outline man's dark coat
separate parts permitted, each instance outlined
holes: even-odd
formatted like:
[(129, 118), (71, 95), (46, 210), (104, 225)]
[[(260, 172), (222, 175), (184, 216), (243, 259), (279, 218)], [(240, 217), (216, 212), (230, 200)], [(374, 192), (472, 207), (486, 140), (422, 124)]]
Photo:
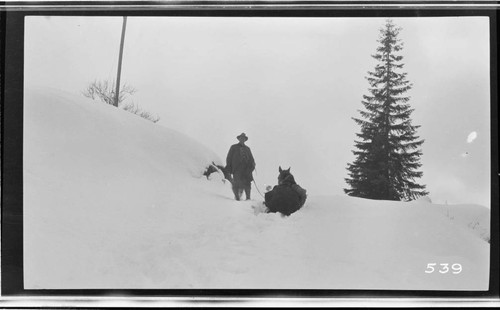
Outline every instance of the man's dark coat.
[(252, 172), (255, 168), (255, 162), (253, 156), (249, 147), (243, 144), (239, 143), (231, 146), (226, 159), (226, 172), (227, 172), (233, 175), (233, 181), (243, 185), (249, 185), (253, 180)]

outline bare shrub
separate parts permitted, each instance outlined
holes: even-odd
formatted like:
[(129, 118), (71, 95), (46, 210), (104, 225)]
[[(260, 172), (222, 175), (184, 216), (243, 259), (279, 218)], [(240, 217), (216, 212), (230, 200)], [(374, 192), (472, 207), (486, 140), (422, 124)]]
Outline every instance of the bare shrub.
[(158, 122), (160, 119), (160, 117), (142, 109), (136, 104), (134, 102), (130, 102), (128, 103), (120, 105), (122, 109), (129, 112), (137, 115), (154, 123)]
[[(104, 103), (115, 106), (115, 102), (116, 86), (114, 81), (110, 82), (106, 80), (96, 80), (90, 84), (85, 90), (81, 91), (84, 96), (93, 100), (99, 100)], [(124, 110), (139, 116), (154, 123), (159, 122), (160, 117), (142, 109), (136, 104), (132, 102), (124, 103), (125, 99), (136, 92), (136, 89), (129, 85), (124, 84), (119, 91), (118, 102), (118, 106)]]
[[(106, 80), (100, 81), (96, 80), (90, 84), (82, 93), (84, 96), (94, 100), (98, 99), (107, 104), (114, 105), (115, 100), (116, 86), (114, 81), (110, 83), (110, 82)], [(127, 96), (132, 95), (137, 91), (132, 87), (126, 84), (121, 87), (119, 94), (118, 101), (118, 105), (125, 100)]]

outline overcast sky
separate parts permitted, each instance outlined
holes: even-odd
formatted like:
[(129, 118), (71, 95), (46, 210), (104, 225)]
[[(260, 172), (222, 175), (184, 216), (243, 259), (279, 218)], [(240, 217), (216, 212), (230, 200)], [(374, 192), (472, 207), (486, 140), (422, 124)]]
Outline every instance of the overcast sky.
[[(160, 116), (160, 125), (183, 132), (211, 148), (224, 160), (230, 145), (237, 142), (236, 136), (245, 131), (257, 164), (255, 178), (260, 190), (267, 184), (275, 184), (279, 165), (286, 168), (291, 167), (297, 181), (312, 194), (343, 194), (347, 173), (346, 166), (355, 158), (352, 154), (355, 136), (360, 130), (351, 117), (359, 117), (362, 96), (368, 93), (367, 71), (373, 71), (376, 61), (371, 57), (378, 45), (379, 30), (385, 23), (385, 18), (308, 18), (206, 17), (128, 17), (123, 63), (122, 81), (138, 89), (131, 99), (145, 109)], [(413, 85), (408, 94), (411, 98), (413, 124), (422, 126), (416, 133), (425, 141), (421, 161), (424, 174), (419, 183), (425, 184), (434, 203), (476, 203), (490, 207), (490, 131), (489, 34), (488, 17), (453, 17), (423, 18), (393, 18), (394, 23), (403, 28), (399, 36), (403, 43), (404, 69)], [(115, 79), (122, 22), (122, 17), (46, 17), (32, 16), (26, 18), (25, 52), (25, 87), (50, 87), (79, 94), (93, 79)]]

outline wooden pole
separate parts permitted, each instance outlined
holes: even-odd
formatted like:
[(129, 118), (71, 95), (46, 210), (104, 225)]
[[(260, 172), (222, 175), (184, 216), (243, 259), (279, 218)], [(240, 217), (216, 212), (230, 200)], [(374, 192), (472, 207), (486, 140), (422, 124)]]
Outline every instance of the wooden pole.
[(127, 16), (124, 16), (123, 19), (122, 31), (121, 38), (119, 54), (118, 67), (116, 85), (115, 99), (114, 106), (118, 107), (119, 96), (120, 90), (120, 84), (121, 72), (122, 62), (123, 50), (125, 35), (126, 26), (127, 20)]

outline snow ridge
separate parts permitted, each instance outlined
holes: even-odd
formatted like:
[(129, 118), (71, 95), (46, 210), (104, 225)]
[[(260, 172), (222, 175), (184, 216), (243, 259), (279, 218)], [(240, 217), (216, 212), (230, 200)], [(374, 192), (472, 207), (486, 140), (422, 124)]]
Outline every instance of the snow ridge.
[[(135, 289), (212, 288), (235, 289), (396, 289), (419, 290), (483, 290), (488, 288), (489, 244), (481, 238), (489, 234), (489, 213), (475, 205), (441, 206), (425, 202), (410, 203), (366, 200), (344, 196), (319, 196), (314, 194), (314, 184), (305, 184), (309, 194), (307, 202), (302, 209), (288, 217), (253, 211), (262, 206), (262, 199), (254, 193), (254, 201), (235, 201), (228, 183), (216, 172), (208, 179), (201, 175), (211, 161), (222, 162), (215, 152), (187, 136), (113, 107), (91, 101), (81, 96), (50, 90), (27, 90), (25, 94), (24, 166), (24, 261), (26, 289), (94, 288)], [(426, 273), (427, 265), (432, 264), (460, 264), (464, 269), (459, 273)], [(471, 222), (479, 223), (469, 228)]]

